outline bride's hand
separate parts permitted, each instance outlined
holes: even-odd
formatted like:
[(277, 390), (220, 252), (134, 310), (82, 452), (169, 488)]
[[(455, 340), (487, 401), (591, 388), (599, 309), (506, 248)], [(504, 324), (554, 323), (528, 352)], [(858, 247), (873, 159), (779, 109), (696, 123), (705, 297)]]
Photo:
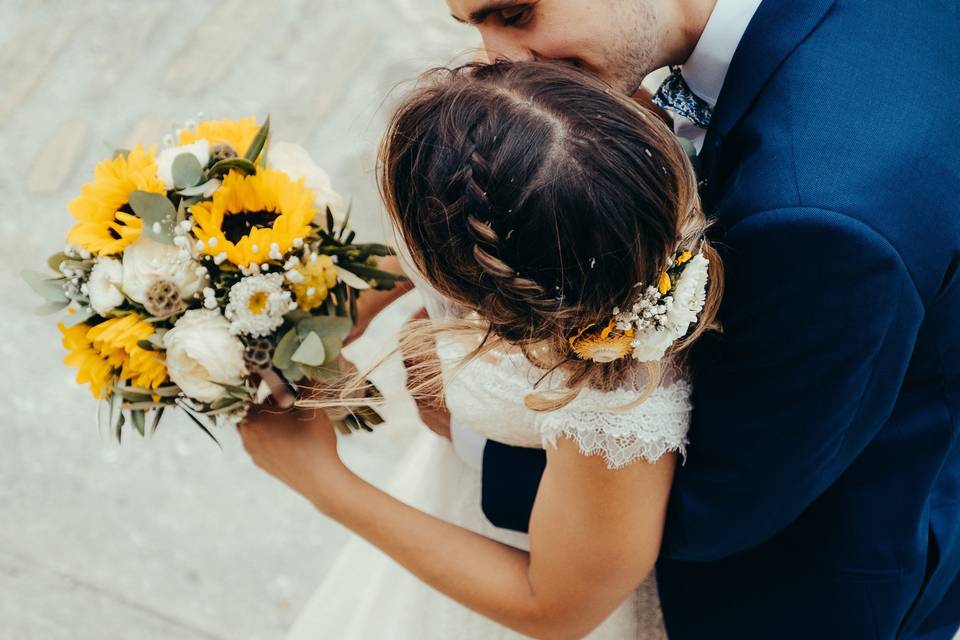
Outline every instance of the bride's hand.
[(336, 431), (324, 411), (297, 407), (284, 410), (272, 406), (252, 405), (238, 428), (245, 449), (257, 466), (280, 480), (312, 502), (322, 511), (341, 484), (350, 474), (338, 455)]

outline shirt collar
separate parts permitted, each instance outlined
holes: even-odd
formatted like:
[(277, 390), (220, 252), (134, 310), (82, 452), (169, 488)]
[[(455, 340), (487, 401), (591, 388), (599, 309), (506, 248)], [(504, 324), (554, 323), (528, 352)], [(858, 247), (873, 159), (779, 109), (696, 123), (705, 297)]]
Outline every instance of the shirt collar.
[(734, 54), (751, 20), (763, 0), (717, 0), (715, 7), (694, 50), (689, 58), (682, 66), (682, 76), (691, 90), (713, 108), (716, 104)]

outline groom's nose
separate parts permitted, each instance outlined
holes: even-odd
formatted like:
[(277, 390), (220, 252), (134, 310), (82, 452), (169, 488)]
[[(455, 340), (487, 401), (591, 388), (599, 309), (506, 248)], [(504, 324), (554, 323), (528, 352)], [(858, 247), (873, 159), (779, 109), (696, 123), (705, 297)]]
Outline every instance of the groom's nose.
[(493, 63), (499, 60), (520, 61), (534, 60), (540, 58), (535, 53), (518, 42), (515, 34), (511, 34), (509, 30), (493, 26), (485, 28), (481, 26), (480, 31), (487, 62)]

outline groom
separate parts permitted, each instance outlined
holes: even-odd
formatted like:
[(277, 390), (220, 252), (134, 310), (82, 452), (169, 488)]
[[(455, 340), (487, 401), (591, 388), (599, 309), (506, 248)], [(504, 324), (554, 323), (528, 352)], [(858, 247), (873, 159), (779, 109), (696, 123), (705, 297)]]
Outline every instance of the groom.
[[(704, 201), (727, 264), (727, 292), (721, 317), (725, 332), (701, 350), (696, 365), (695, 413), (689, 458), (676, 475), (658, 578), (667, 626), (672, 638), (952, 638), (960, 623), (960, 173), (960, 2), (945, 0), (447, 0), (454, 18), (480, 29), (489, 58), (566, 60), (590, 70), (630, 94), (652, 69), (677, 64), (655, 100), (676, 113), (675, 128), (699, 149)], [(542, 453), (488, 442), (483, 448), (485, 513), (499, 526), (525, 529), (544, 461)]]

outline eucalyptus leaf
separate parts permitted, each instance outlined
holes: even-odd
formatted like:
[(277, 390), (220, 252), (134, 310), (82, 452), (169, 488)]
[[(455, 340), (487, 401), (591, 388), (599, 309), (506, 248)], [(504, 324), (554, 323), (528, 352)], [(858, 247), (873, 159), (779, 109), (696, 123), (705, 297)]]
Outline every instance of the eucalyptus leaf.
[(291, 361), (289, 365), (280, 369), (283, 376), (288, 382), (295, 383), (303, 378), (305, 376), (302, 366), (297, 363)]
[(343, 340), (334, 334), (321, 337), (326, 354), (326, 358), (323, 364), (325, 366), (335, 365), (342, 348)]
[(303, 340), (298, 348), (291, 356), (291, 360), (300, 364), (314, 367), (323, 365), (326, 360), (326, 352), (322, 339), (314, 332), (310, 332)]
[(266, 142), (270, 132), (270, 116), (268, 115), (263, 125), (261, 126), (244, 155), (244, 159), (252, 163), (256, 163)]
[(145, 412), (141, 409), (130, 411), (131, 420), (135, 428), (141, 436), (145, 436)]
[(143, 220), (142, 230), (152, 239), (165, 244), (173, 244), (174, 230), (177, 218), (177, 211), (174, 206), (165, 195), (156, 193), (141, 191), (137, 190), (131, 193), (129, 200), (130, 205), (135, 214)]
[(217, 190), (222, 183), (220, 179), (212, 178), (201, 184), (180, 190), (178, 194), (189, 197), (196, 196), (200, 196), (209, 197)]
[(61, 311), (69, 305), (69, 302), (47, 302), (34, 308), (34, 313), (40, 316), (51, 315)]
[(290, 366), (291, 361), (291, 357), (300, 345), (300, 341), (296, 328), (290, 330), (281, 337), (275, 348), (272, 360), (273, 365), (282, 370)]
[(202, 175), (203, 168), (194, 154), (188, 152), (184, 152), (176, 156), (172, 164), (172, 174), (175, 188), (179, 190), (195, 186), (199, 182)]
[(327, 229), (328, 233), (333, 234), (335, 227), (335, 221), (332, 212), (328, 206), (326, 209), (326, 215)]
[(149, 351), (157, 351), (157, 348), (152, 341), (145, 339), (141, 339), (143, 340), (138, 340), (137, 345), (142, 349)]
[(31, 270), (21, 270), (21, 276), (24, 280), (34, 291), (45, 299), (50, 302), (69, 302), (63, 290), (62, 279), (49, 278), (46, 274)]
[(321, 366), (310, 366), (302, 365), (302, 369), (305, 376), (314, 382), (323, 383), (329, 383), (335, 381), (339, 376), (339, 371)]
[(299, 335), (304, 338), (311, 332), (315, 333), (319, 336), (333, 335), (338, 337), (342, 340), (349, 334), (353, 327), (353, 323), (349, 318), (340, 316), (312, 316), (297, 323), (296, 329)]

